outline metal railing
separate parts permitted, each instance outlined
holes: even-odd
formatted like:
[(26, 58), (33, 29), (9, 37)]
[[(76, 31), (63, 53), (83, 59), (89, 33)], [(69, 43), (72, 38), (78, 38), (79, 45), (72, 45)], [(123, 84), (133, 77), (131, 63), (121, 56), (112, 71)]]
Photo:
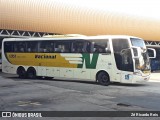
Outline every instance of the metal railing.
[(58, 35), (55, 33), (51, 33), (39, 32), (27, 31), (13, 30), (8, 30), (0, 29), (0, 36), (3, 37), (42, 37), (48, 35)]
[(158, 41), (145, 41), (146, 46), (147, 45), (151, 45), (156, 46), (154, 45), (159, 46), (160, 46), (160, 42)]

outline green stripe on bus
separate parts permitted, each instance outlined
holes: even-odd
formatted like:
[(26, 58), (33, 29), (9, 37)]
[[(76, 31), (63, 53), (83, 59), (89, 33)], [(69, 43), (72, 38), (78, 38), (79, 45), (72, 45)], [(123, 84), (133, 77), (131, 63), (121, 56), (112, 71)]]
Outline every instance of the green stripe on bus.
[(92, 57), (92, 61), (90, 55), (91, 54), (85, 53), (83, 54), (82, 55), (82, 64), (78, 64), (77, 68), (78, 66), (78, 68), (82, 68), (85, 60), (85, 67), (88, 69), (95, 69), (96, 67), (99, 54), (98, 53), (94, 53)]

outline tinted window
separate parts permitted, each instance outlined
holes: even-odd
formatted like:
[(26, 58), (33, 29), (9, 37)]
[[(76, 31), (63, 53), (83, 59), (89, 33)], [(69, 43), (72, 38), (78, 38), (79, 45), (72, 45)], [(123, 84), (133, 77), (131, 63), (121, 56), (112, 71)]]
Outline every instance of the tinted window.
[(39, 52), (54, 52), (54, 42), (52, 41), (43, 41), (39, 42)]
[(116, 65), (119, 70), (128, 71), (132, 71), (133, 73), (133, 63), (132, 58), (131, 49), (127, 49), (129, 48), (129, 43), (127, 39), (113, 39), (112, 41), (114, 53)]
[(27, 41), (26, 44), (26, 52), (38, 52), (38, 41)]
[(109, 50), (108, 41), (107, 39), (102, 40), (102, 39), (99, 40), (93, 40), (92, 43), (93, 48), (92, 46), (92, 51), (96, 53), (106, 53), (106, 48), (108, 48)]
[(145, 48), (145, 44), (143, 40), (142, 39), (132, 38), (130, 39), (133, 46), (142, 47), (140, 48)]
[(57, 53), (67, 53), (71, 52), (71, 42), (67, 41), (57, 41), (56, 40), (55, 45), (54, 51)]
[(72, 48), (72, 52), (77, 53), (90, 53), (91, 49), (91, 43), (88, 41), (80, 40), (78, 41), (74, 41), (72, 45), (73, 45)]
[(4, 42), (4, 52), (13, 52), (13, 42)]
[(125, 49), (129, 48), (129, 44), (127, 39), (114, 39), (112, 40), (114, 52), (119, 52), (123, 49)]
[(18, 41), (14, 42), (13, 47), (14, 45), (14, 52), (26, 52), (26, 43), (22, 41)]
[(7, 52), (26, 52), (26, 42), (20, 41), (13, 42), (11, 41), (9, 42), (5, 42), (4, 45), (4, 51)]

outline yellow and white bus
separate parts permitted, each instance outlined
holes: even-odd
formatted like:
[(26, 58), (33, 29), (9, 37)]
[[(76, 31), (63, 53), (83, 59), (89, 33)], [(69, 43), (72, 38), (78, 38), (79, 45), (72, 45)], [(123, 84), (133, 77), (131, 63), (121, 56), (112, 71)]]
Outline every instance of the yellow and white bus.
[[(135, 37), (131, 36), (116, 35), (88, 36), (77, 36), (65, 35), (63, 36), (54, 37), (50, 38), (46, 37), (40, 38), (16, 38), (4, 39), (2, 46), (2, 71), (6, 73), (18, 74), (20, 78), (27, 78), (32, 79), (38, 77), (47, 77), (45, 78), (61, 77), (85, 80), (96, 81), (103, 85), (107, 85), (111, 82), (132, 83), (136, 83), (141, 82), (148, 81), (150, 77), (150, 62), (146, 47), (144, 41), (140, 38)], [(152, 50), (154, 54), (152, 57), (155, 57), (155, 52), (156, 51)]]

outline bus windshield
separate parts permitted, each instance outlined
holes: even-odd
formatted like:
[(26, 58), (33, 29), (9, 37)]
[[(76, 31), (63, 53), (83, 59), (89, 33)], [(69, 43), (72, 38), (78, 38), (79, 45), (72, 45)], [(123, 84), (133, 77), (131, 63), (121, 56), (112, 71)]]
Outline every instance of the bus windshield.
[(135, 38), (131, 38), (131, 39), (132, 46), (140, 47), (141, 49), (141, 54), (140, 58), (136, 59), (135, 60), (135, 69), (138, 70), (142, 70), (140, 71), (145, 72), (151, 69), (150, 66), (150, 62), (146, 47), (144, 41), (141, 39)]
[(142, 39), (134, 38), (129, 39), (131, 40), (132, 46), (140, 47), (144, 49), (146, 49), (146, 47), (144, 41)]

